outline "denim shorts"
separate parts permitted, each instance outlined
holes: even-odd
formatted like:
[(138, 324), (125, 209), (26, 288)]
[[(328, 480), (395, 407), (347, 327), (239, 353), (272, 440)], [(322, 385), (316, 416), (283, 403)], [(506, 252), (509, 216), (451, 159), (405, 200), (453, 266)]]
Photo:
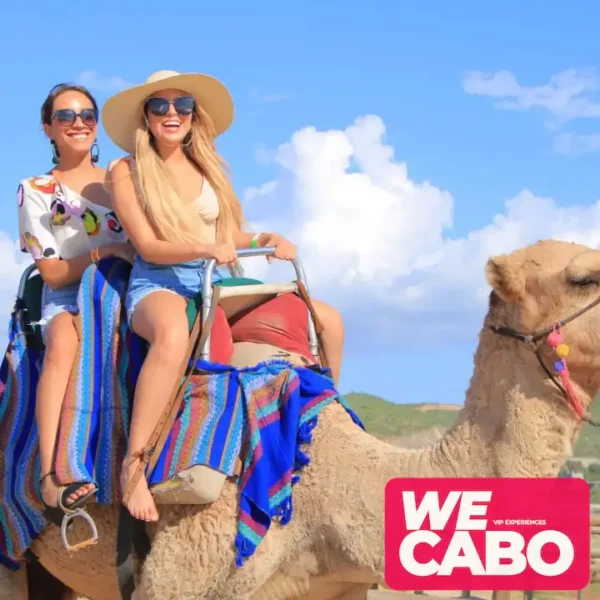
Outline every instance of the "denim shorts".
[[(196, 296), (202, 289), (207, 261), (202, 259), (169, 265), (159, 265), (144, 261), (139, 255), (135, 255), (134, 263), (131, 271), (126, 299), (127, 320), (130, 328), (132, 315), (138, 303), (149, 294), (158, 291), (168, 291), (190, 299)], [(216, 267), (213, 273), (213, 283), (224, 279), (221, 273)]]
[(79, 282), (75, 282), (57, 290), (53, 290), (45, 284), (43, 286), (41, 304), (42, 302), (41, 319), (36, 323), (40, 325), (43, 340), (46, 344), (46, 339), (45, 335), (47, 326), (53, 317), (63, 312), (67, 312), (75, 316), (79, 311), (77, 299), (79, 288)]

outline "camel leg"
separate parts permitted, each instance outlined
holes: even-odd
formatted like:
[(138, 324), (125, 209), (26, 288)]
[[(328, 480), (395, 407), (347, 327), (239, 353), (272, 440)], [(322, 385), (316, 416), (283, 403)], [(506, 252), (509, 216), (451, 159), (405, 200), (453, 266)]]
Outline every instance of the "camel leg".
[(0, 600), (28, 600), (28, 595), (27, 576), (25, 564), (23, 564), (19, 570), (14, 571), (0, 565)]

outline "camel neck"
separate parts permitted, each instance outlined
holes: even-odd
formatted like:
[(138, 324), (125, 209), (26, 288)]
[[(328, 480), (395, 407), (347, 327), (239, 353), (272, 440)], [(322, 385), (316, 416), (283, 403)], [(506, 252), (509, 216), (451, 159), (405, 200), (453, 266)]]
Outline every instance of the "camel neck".
[[(336, 531), (335, 544), (352, 565), (371, 565), (362, 575), (366, 581), (384, 577), (384, 506), (386, 484), (393, 478), (474, 477), (554, 477), (571, 453), (580, 424), (561, 394), (544, 375), (533, 353), (525, 346), (513, 345), (509, 348), (504, 347), (508, 340), (495, 338), (483, 340), (475, 355), (475, 369), (467, 391), (465, 403), (455, 424), (439, 442), (421, 450), (409, 450), (396, 447), (357, 429), (337, 406), (321, 414), (324, 427), (316, 429), (316, 437), (327, 431), (328, 438), (315, 439), (315, 444), (324, 445), (315, 456), (330, 457), (319, 465), (319, 475), (329, 482), (337, 481), (336, 485), (321, 491), (321, 500), (328, 505), (340, 507), (339, 515), (323, 509), (324, 514), (331, 514), (340, 521), (326, 524), (326, 530)], [(356, 475), (340, 483), (339, 473), (351, 474), (353, 470), (330, 458), (337, 455), (344, 465), (355, 465)], [(589, 397), (583, 397), (584, 405), (588, 405)]]
[[(503, 338), (484, 329), (474, 360), (474, 370), (465, 401), (465, 416), (472, 424), (472, 430), (479, 432), (478, 438), (486, 440), (490, 450), (484, 453), (493, 466), (490, 476), (507, 477), (554, 477), (572, 453), (572, 448), (582, 423), (562, 393), (542, 369), (534, 352), (526, 345), (514, 340)], [(597, 383), (590, 380), (580, 386), (581, 374), (575, 371), (572, 377), (572, 383), (577, 395), (584, 407), (589, 406), (591, 398), (597, 391)], [(552, 368), (554, 359), (549, 349), (543, 350), (543, 360)]]

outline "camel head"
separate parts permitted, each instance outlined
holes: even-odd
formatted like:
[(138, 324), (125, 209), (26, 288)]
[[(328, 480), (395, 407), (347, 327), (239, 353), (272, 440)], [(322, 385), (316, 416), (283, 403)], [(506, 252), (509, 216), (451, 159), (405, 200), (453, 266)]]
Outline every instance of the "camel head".
[(588, 398), (594, 398), (600, 387), (600, 251), (581, 245), (553, 240), (546, 240), (517, 250), (510, 254), (491, 257), (486, 266), (486, 275), (492, 290), (486, 326), (496, 330), (501, 327), (504, 336), (517, 339), (514, 334), (533, 335), (533, 340), (520, 340), (533, 351), (537, 350), (544, 363), (554, 375), (559, 376), (554, 366), (560, 355), (549, 342), (548, 336), (554, 325), (559, 324), (563, 342), (569, 347), (565, 359), (571, 379)]

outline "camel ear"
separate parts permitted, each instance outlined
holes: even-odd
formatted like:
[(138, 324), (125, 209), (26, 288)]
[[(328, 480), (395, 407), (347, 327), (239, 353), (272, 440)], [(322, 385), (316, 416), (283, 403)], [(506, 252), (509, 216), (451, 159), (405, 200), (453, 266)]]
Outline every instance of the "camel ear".
[(509, 256), (501, 255), (490, 258), (487, 263), (485, 268), (487, 280), (489, 284), (497, 295), (504, 300), (510, 302), (517, 302), (523, 299), (525, 294), (525, 284), (523, 270), (511, 260)]

